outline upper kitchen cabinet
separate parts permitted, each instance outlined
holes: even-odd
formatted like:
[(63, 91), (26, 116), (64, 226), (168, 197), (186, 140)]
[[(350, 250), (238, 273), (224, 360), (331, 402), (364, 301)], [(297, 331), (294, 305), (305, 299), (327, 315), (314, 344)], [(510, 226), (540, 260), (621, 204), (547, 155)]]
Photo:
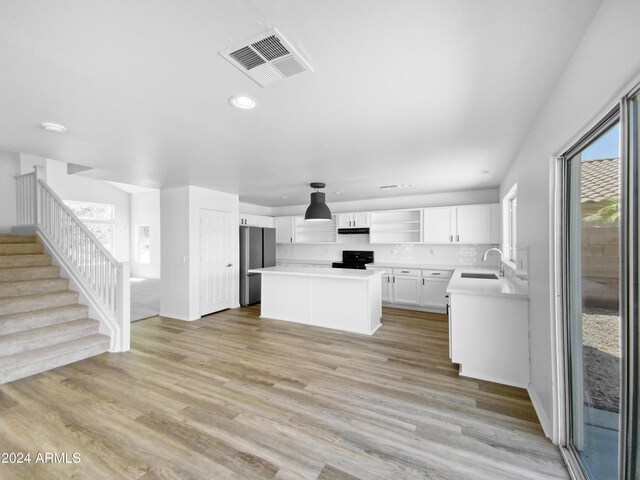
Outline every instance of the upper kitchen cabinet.
[(250, 214), (245, 214), (241, 213), (239, 218), (241, 226), (250, 226), (266, 228), (274, 228), (274, 218), (269, 216), (258, 215)]
[(370, 224), (370, 243), (375, 244), (421, 243), (421, 211), (418, 209), (410, 209), (408, 210), (380, 211), (371, 213)]
[(499, 204), (483, 204), (481, 205), (470, 205), (450, 207), (441, 207), (425, 208), (423, 215), (423, 243), (442, 244), (499, 244), (500, 226), (500, 211)]
[(332, 215), (332, 220), (324, 222), (309, 222), (304, 220), (304, 217), (294, 217), (294, 235), (295, 243), (337, 243), (336, 215)]
[(500, 214), (499, 204), (489, 204), (487, 205), (472, 205), (456, 207), (456, 242), (470, 244), (496, 244), (500, 242), (499, 236), (500, 232)]
[(348, 213), (338, 214), (336, 220), (338, 228), (368, 228), (370, 225), (370, 214), (367, 212), (358, 212), (356, 213)]
[(455, 239), (454, 235), (455, 225), (455, 207), (435, 207), (424, 209), (423, 218), (423, 241), (426, 243), (440, 244), (453, 243)]
[(281, 217), (275, 217), (276, 239), (276, 244), (290, 244), (294, 242), (294, 216), (283, 216)]

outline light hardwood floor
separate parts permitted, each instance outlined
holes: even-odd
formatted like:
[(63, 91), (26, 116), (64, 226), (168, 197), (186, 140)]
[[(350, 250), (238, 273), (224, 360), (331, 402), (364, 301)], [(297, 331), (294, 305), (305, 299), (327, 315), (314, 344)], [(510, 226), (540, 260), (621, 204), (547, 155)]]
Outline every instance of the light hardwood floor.
[[(538, 479), (569, 478), (556, 448), (543, 435), (526, 391), (459, 377), (448, 357), (447, 321), (440, 315), (384, 308), (383, 327), (371, 337), (258, 318), (259, 306), (219, 312), (192, 323), (157, 317), (132, 324), (132, 351), (122, 354), (105, 354), (48, 372), (0, 386), (0, 452), (31, 452), (31, 464), (0, 464), (0, 479), (24, 478), (141, 479), (220, 479), (233, 478), (320, 479)], [(81, 455), (79, 464), (34, 464), (38, 451)]]

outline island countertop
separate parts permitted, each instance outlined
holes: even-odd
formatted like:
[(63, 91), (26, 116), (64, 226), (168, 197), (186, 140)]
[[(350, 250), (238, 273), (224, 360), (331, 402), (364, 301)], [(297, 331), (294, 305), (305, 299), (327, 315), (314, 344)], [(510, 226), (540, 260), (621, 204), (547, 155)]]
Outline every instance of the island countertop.
[(279, 275), (296, 276), (334, 278), (354, 280), (367, 280), (377, 276), (383, 275), (378, 271), (351, 269), (330, 268), (332, 269), (317, 267), (318, 268), (310, 267), (280, 266), (254, 269), (249, 270), (248, 273), (273, 274)]

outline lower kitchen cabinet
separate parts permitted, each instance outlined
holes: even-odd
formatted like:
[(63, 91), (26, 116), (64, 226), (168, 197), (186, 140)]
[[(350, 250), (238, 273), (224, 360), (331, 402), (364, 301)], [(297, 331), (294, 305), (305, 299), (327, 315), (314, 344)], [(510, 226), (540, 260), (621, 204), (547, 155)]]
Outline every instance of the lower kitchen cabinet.
[(484, 294), (470, 294), (452, 293), (450, 299), (449, 324), (450, 342), (450, 359), (460, 365), (460, 375), (524, 388), (528, 387), (529, 379), (528, 302), (527, 298), (516, 298), (505, 296), (492, 296)]
[(388, 274), (383, 274), (381, 278), (382, 285), (381, 292), (381, 296), (382, 302), (387, 303), (393, 303), (393, 287), (392, 289), (393, 284), (392, 275)]
[(420, 297), (421, 277), (417, 276), (411, 276), (397, 275), (394, 273), (392, 286), (393, 290), (393, 303), (397, 303), (407, 305), (420, 305)]
[(421, 306), (445, 311), (447, 306), (447, 298), (448, 296), (446, 291), (449, 280), (448, 278), (440, 279), (424, 278), (423, 276), (422, 281)]

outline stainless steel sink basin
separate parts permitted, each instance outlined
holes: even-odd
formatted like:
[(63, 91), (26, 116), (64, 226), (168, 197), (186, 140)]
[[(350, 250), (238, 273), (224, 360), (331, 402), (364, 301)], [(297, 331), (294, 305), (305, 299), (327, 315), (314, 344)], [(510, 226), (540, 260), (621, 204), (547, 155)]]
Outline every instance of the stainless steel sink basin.
[(474, 273), (465, 272), (461, 273), (461, 278), (485, 279), (489, 279), (496, 280), (499, 278), (494, 274), (490, 273)]

